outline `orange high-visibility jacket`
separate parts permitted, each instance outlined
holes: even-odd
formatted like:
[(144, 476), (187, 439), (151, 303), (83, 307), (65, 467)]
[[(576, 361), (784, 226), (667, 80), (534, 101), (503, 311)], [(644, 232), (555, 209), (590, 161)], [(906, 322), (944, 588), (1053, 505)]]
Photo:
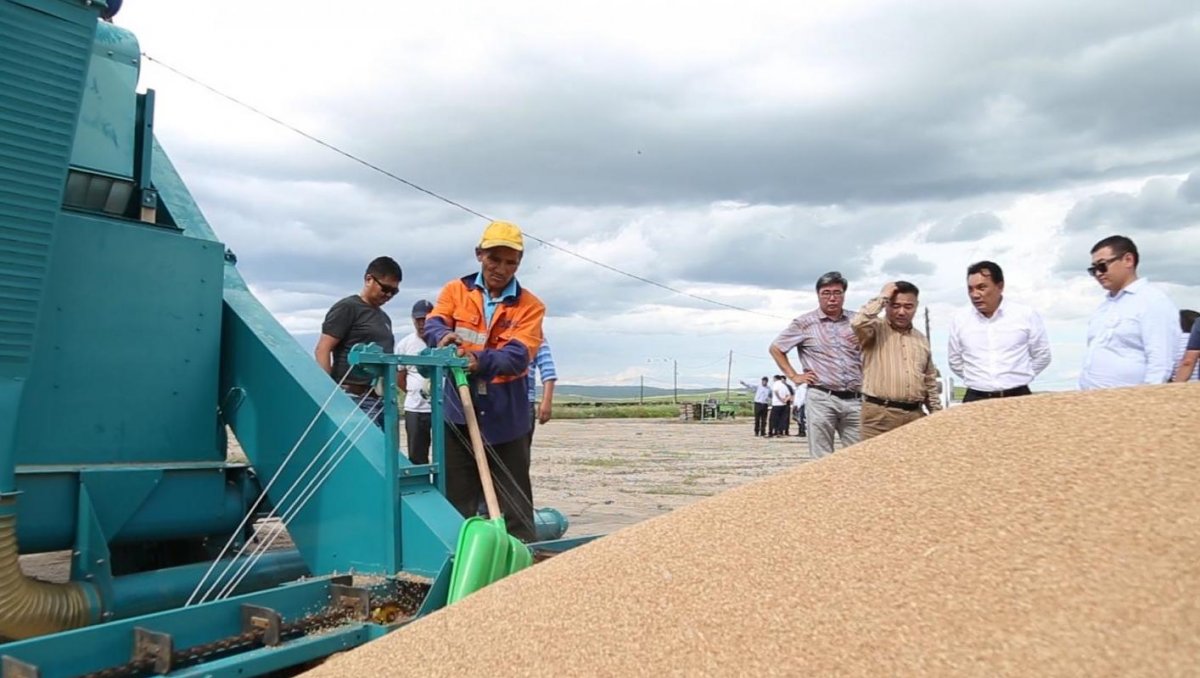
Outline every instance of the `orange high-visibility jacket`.
[[(546, 307), (537, 297), (516, 283), (516, 295), (504, 301), (495, 309), (490, 325), (486, 324), (483, 295), (488, 292), (476, 284), (476, 274), (470, 274), (445, 285), (426, 321), (424, 338), (429, 346), (435, 346), (447, 333), (454, 332), (463, 340), (462, 348), (477, 355), (479, 368), (471, 377), (472, 397), (485, 441), (494, 444), (504, 443), (528, 434), (531, 423), (531, 414), (525, 379), (529, 366), (542, 342), (542, 324)], [(445, 416), (456, 424), (465, 424), (461, 402), (456, 389), (451, 386), (445, 389)]]

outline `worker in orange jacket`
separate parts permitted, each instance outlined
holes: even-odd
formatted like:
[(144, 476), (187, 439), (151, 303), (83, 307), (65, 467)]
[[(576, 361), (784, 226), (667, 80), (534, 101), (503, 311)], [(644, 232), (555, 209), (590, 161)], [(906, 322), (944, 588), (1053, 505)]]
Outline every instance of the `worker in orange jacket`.
[[(530, 408), (525, 377), (542, 341), (542, 323), (545, 312), (544, 303), (518, 283), (515, 275), (523, 258), (524, 244), (520, 227), (508, 222), (496, 221), (487, 226), (475, 250), (480, 270), (445, 284), (425, 322), (425, 338), (429, 346), (458, 345), (460, 355), (467, 356), (471, 393), (485, 445), (495, 453), (489, 455), (493, 479), (510, 533), (528, 542), (535, 539), (530, 471)], [(476, 514), (481, 494), (480, 478), (470, 447), (462, 405), (455, 388), (447, 388), (444, 395), (446, 496), (465, 518)]]

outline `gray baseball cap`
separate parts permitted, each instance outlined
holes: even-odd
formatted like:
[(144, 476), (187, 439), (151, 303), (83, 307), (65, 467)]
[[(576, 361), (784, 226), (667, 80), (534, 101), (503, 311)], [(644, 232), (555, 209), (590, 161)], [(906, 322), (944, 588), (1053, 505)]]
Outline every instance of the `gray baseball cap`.
[(412, 308), (412, 319), (421, 319), (426, 317), (433, 309), (433, 304), (426, 300), (423, 299), (416, 301)]

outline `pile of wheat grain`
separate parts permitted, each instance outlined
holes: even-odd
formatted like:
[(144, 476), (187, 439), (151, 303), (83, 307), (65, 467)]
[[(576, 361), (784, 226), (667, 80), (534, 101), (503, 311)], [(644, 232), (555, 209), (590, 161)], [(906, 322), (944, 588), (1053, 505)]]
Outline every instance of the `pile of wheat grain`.
[(590, 676), (771, 674), (782, 675), (1196, 675), (1200, 670), (1200, 384), (995, 400), (953, 409), (816, 462), (629, 528), (518, 574), (391, 635), (326, 662), (314, 675), (567, 675)]

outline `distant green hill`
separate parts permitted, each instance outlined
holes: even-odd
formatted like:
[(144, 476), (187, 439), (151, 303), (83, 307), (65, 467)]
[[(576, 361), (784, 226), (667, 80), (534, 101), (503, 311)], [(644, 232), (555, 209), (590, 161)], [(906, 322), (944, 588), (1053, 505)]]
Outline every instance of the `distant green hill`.
[[(636, 400), (640, 397), (657, 400), (673, 397), (674, 389), (646, 386), (643, 391), (639, 386), (594, 386), (559, 384), (555, 388), (555, 400), (569, 401), (573, 400), (592, 401), (617, 400)], [(689, 389), (679, 388), (678, 395), (682, 399), (694, 400), (703, 397), (718, 397), (724, 400), (725, 390), (712, 388)], [(743, 391), (739, 388), (734, 388), (731, 394), (735, 397)]]

